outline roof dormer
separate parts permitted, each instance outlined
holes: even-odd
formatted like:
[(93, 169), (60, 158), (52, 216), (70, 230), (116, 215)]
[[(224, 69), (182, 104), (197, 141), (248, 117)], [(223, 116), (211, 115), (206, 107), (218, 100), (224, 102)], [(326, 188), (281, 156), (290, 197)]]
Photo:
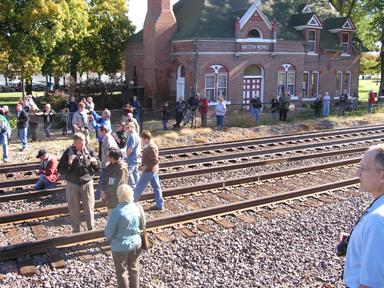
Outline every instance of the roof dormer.
[(291, 19), (291, 23), (296, 30), (301, 31), (307, 28), (316, 29), (322, 29), (323, 27), (321, 20), (318, 17), (315, 12), (311, 12), (311, 13), (300, 14), (292, 15)]

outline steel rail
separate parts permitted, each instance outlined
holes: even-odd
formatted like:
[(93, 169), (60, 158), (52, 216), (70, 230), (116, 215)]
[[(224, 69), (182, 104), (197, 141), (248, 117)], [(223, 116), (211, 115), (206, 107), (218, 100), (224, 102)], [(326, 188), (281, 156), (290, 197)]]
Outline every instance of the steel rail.
[(384, 129), (383, 123), (379, 125), (369, 125), (361, 127), (355, 127), (334, 129), (321, 131), (307, 132), (302, 132), (298, 133), (264, 137), (244, 140), (239, 140), (231, 141), (220, 143), (212, 143), (193, 145), (181, 147), (176, 147), (166, 148), (160, 149), (160, 155), (163, 156), (171, 154), (187, 153), (192, 152), (202, 151), (210, 149), (220, 149), (237, 147), (249, 145), (257, 145), (264, 144), (273, 143), (277, 141), (282, 141), (284, 142), (289, 141), (300, 140), (317, 137), (326, 137), (342, 135), (344, 131), (348, 135), (350, 130), (351, 133), (372, 132), (372, 129), (377, 131)]
[[(351, 159), (304, 167), (296, 168), (274, 172), (239, 178), (226, 180), (191, 186), (169, 189), (163, 191), (163, 197), (171, 197), (203, 191), (237, 185), (276, 178), (310, 172), (342, 166), (355, 164), (361, 161), (360, 157)], [(17, 223), (47, 217), (53, 217), (59, 215), (68, 215), (68, 205), (60, 205), (53, 207), (33, 210), (0, 215), (0, 225)], [(144, 193), (139, 200), (144, 201), (153, 199), (153, 193)], [(105, 207), (105, 203), (100, 200), (95, 202), (95, 208), (97, 209)]]
[[(266, 154), (270, 154), (288, 152), (294, 152), (298, 150), (302, 150), (306, 149), (317, 148), (323, 146), (332, 146), (344, 144), (347, 144), (364, 141), (379, 140), (384, 140), (384, 135), (373, 135), (375, 136), (364, 137), (345, 140), (337, 140), (328, 142), (307, 144), (292, 146), (276, 148), (272, 149), (255, 151), (239, 153), (235, 154), (237, 158), (247, 157), (258, 156)], [(226, 154), (228, 155), (223, 155), (208, 157), (191, 159), (187, 160), (177, 160), (161, 163), (160, 164), (160, 168), (167, 168), (171, 167), (184, 166), (206, 162), (211, 162), (232, 159), (234, 154)]]
[[(177, 147), (160, 149), (160, 155), (164, 156), (172, 154), (176, 154), (194, 152), (209, 150), (213, 150), (246, 146), (252, 145), (274, 143), (282, 140), (286, 142), (297, 140), (310, 139), (314, 136), (328, 137), (331, 136), (355, 134), (365, 132), (372, 132), (372, 129), (378, 133), (382, 129), (384, 129), (384, 125), (368, 125), (360, 128), (357, 127), (334, 129), (326, 131), (306, 132), (284, 135), (274, 136), (252, 139), (231, 141), (219, 143), (212, 143), (196, 145), (192, 145), (187, 147)], [(32, 162), (34, 163), (22, 164), (9, 164), (0, 166), (0, 174), (27, 171), (39, 169), (39, 162)], [(351, 131), (351, 133), (347, 132)]]
[[(346, 180), (292, 191), (238, 202), (179, 214), (152, 219), (147, 220), (147, 230), (153, 230), (158, 228), (173, 227), (181, 224), (192, 223), (198, 220), (210, 219), (215, 216), (221, 216), (233, 214), (235, 212), (244, 211), (258, 207), (266, 206), (276, 203), (281, 203), (290, 200), (322, 193), (333, 190), (351, 186), (358, 184), (359, 178), (352, 178)], [(0, 261), (14, 259), (26, 255), (32, 255), (46, 252), (51, 247), (57, 248), (70, 247), (79, 244), (94, 242), (104, 239), (104, 229), (99, 230), (77, 233), (70, 235), (62, 236), (44, 240), (37, 240), (9, 246), (4, 246), (0, 248)]]
[[(228, 165), (223, 165), (195, 170), (190, 170), (167, 173), (160, 173), (160, 179), (164, 180), (190, 176), (200, 175), (210, 173), (240, 169), (252, 167), (270, 165), (274, 164), (304, 160), (341, 155), (356, 153), (361, 153), (367, 150), (367, 148), (356, 148), (338, 151), (323, 152), (321, 153), (280, 158), (255, 161), (251, 161), (244, 163), (235, 163)], [(30, 199), (36, 197), (41, 197), (64, 192), (63, 185), (55, 188), (43, 190), (37, 190), (14, 192), (9, 192), (9, 194), (3, 195), (0, 194), (0, 203), (3, 202), (20, 200), (25, 199)], [(0, 188), (10, 188), (35, 184), (38, 178), (31, 178), (29, 179), (25, 179), (0, 182)], [(99, 179), (96, 176), (94, 180)]]

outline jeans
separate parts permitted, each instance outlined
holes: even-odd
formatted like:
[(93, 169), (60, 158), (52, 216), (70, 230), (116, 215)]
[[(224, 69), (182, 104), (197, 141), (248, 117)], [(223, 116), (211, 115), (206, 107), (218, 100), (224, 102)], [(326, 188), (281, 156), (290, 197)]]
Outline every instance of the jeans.
[(223, 128), (224, 126), (224, 115), (216, 115), (217, 127), (219, 128)]
[(273, 124), (276, 124), (277, 122), (278, 112), (276, 111), (277, 112), (272, 112), (272, 120)]
[(1, 145), (2, 143), (3, 153), (3, 161), (6, 161), (8, 158), (8, 136), (6, 135), (4, 135), (0, 138), (2, 138), (0, 142)]
[(73, 115), (74, 117), (74, 112), (69, 112), (69, 116), (68, 129), (70, 131), (74, 131), (73, 124), (72, 126)]
[(279, 118), (280, 121), (287, 121), (287, 117), (288, 109), (280, 109)]
[(140, 176), (138, 169), (138, 163), (129, 163), (128, 166), (128, 184), (133, 188), (131, 189), (135, 189), (136, 186), (139, 180)]
[(166, 130), (168, 130), (167, 126), (168, 120), (162, 120), (163, 129)]
[(368, 113), (372, 113), (373, 109), (373, 104), (369, 103), (368, 104)]
[(101, 196), (101, 191), (103, 187), (103, 183), (105, 171), (105, 168), (101, 168), (100, 171), (100, 173), (97, 187), (94, 195), (95, 199), (95, 200), (99, 200)]
[(139, 201), (140, 198), (146, 187), (149, 182), (153, 190), (157, 209), (162, 209), (163, 207), (164, 202), (160, 185), (159, 177), (157, 173), (158, 172), (143, 172), (141, 175), (139, 180), (134, 191), (134, 200), (135, 202)]
[(34, 189), (37, 190), (49, 189), (54, 188), (56, 187), (56, 183), (53, 183), (46, 179), (47, 178), (43, 175), (40, 175), (38, 180), (35, 185)]
[(322, 109), (323, 107), (322, 115), (325, 116), (329, 116), (330, 110), (330, 101), (326, 100), (323, 100)]
[(50, 135), (51, 122), (45, 122), (44, 124), (44, 128), (47, 139), (48, 137), (49, 139)]
[(258, 124), (260, 119), (260, 108), (252, 108), (253, 112), (253, 113), (255, 116), (256, 124)]
[(18, 131), (18, 136), (22, 145), (22, 148), (25, 149), (27, 148), (27, 133), (28, 129), (27, 127), (25, 128), (19, 128)]

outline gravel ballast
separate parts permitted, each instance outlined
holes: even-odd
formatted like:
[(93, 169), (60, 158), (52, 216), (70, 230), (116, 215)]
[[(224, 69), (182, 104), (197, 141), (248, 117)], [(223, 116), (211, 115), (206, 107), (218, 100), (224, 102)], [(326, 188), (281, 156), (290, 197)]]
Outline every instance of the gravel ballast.
[[(269, 219), (252, 213), (256, 218), (256, 224), (246, 224), (232, 217), (227, 218), (236, 224), (236, 228), (227, 230), (210, 221), (204, 221), (215, 229), (215, 233), (202, 233), (192, 226), (188, 226), (198, 235), (190, 238), (177, 237), (173, 243), (165, 243), (157, 241), (150, 253), (144, 253), (141, 258), (142, 268), (141, 287), (321, 287), (326, 283), (332, 287), (344, 287), (340, 278), (344, 259), (335, 255), (334, 250), (340, 232), (349, 231), (360, 215), (372, 200), (366, 193), (359, 197), (355, 197), (332, 204), (326, 204), (319, 208), (307, 208), (301, 212), (284, 206), (285, 215), (277, 215)], [(68, 249), (65, 255), (67, 268), (52, 271), (43, 256), (32, 257), (38, 266), (38, 274), (32, 277), (23, 277), (14, 273), (6, 273), (0, 283), (0, 287), (112, 287), (116, 285), (112, 259), (101, 252), (92, 244), (88, 251), (95, 255), (95, 259), (87, 263), (82, 262)], [(0, 262), (0, 272), (4, 274), (5, 264)], [(348, 192), (340, 192), (345, 196)]]

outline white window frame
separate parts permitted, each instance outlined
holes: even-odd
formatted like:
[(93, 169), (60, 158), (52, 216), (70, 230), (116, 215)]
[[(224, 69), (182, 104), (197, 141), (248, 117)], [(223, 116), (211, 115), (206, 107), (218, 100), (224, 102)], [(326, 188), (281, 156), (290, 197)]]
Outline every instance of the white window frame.
[(344, 81), (343, 83), (344, 73), (342, 71), (338, 71), (337, 70), (336, 75), (340, 74), (339, 85), (340, 90), (338, 92), (337, 88), (337, 75), (336, 77), (336, 91), (335, 95), (336, 97), (340, 97), (341, 94), (343, 90), (343, 85)]
[[(295, 86), (296, 80), (296, 71), (278, 71), (278, 76), (277, 81), (278, 79), (277, 88), (277, 95), (280, 95), (281, 91), (281, 86), (284, 86), (284, 91), (286, 92), (290, 92), (291, 94), (291, 96), (294, 96), (296, 93), (296, 84)], [(292, 83), (288, 83), (288, 73), (294, 75), (294, 82)], [(284, 80), (282, 85), (279, 81), (279, 76), (280, 74), (283, 75)], [(291, 93), (288, 88), (289, 85), (293, 85), (293, 93)]]
[(316, 98), (319, 94), (319, 89), (320, 75), (318, 71), (314, 71), (311, 73), (310, 84), (310, 89), (312, 93), (313, 79), (313, 75), (317, 74), (317, 81), (316, 86), (317, 84), (316, 89), (317, 87), (316, 91), (317, 90), (315, 95), (311, 95), (311, 98)]
[[(349, 37), (350, 37), (348, 32), (340, 32), (342, 33), (341, 36), (341, 40), (342, 52), (345, 54), (349, 54)], [(348, 39), (347, 38), (347, 42), (344, 42), (344, 35), (347, 35)]]
[[(316, 43), (317, 41), (316, 30), (311, 30), (313, 29), (309, 30), (308, 31), (308, 52), (311, 53), (316, 53)], [(312, 31), (314, 34), (314, 40), (310, 40), (310, 35)], [(313, 50), (311, 50), (311, 43), (313, 46)]]
[[(344, 79), (348, 77), (348, 87), (343, 87), (343, 88), (342, 92), (345, 89), (347, 89), (348, 95), (351, 96), (351, 82), (352, 78), (351, 77), (352, 75), (350, 71), (345, 71), (344, 73), (344, 77), (343, 81), (344, 81), (346, 80)], [(345, 83), (343, 82), (343, 86), (346, 86), (344, 85)], [(348, 75), (349, 73), (349, 77)]]
[[(303, 98), (309, 98), (309, 90), (311, 78), (309, 77), (311, 77), (311, 73), (307, 71), (304, 71), (303, 74), (303, 83), (302, 83), (304, 86), (304, 75), (307, 75), (307, 80), (305, 84), (305, 89), (306, 93), (305, 96), (303, 92)], [(304, 88), (303, 86), (302, 89)]]
[[(228, 94), (228, 73), (218, 73), (217, 76), (217, 88), (216, 92), (218, 94), (214, 96), (216, 96), (216, 101), (217, 101), (219, 97), (223, 97), (218, 95), (220, 89), (224, 89), (225, 91), (225, 95), (224, 100), (227, 100)], [(219, 77), (221, 76), (225, 76), (225, 87), (219, 86)]]
[[(210, 73), (206, 73), (205, 76), (205, 94), (206, 98), (210, 101), (215, 101), (216, 94), (214, 93), (216, 93), (215, 88), (215, 74)], [(213, 77), (213, 87), (207, 88), (207, 78), (209, 77)], [(207, 90), (213, 90), (213, 95), (214, 99), (211, 100), (208, 95), (207, 92)]]

